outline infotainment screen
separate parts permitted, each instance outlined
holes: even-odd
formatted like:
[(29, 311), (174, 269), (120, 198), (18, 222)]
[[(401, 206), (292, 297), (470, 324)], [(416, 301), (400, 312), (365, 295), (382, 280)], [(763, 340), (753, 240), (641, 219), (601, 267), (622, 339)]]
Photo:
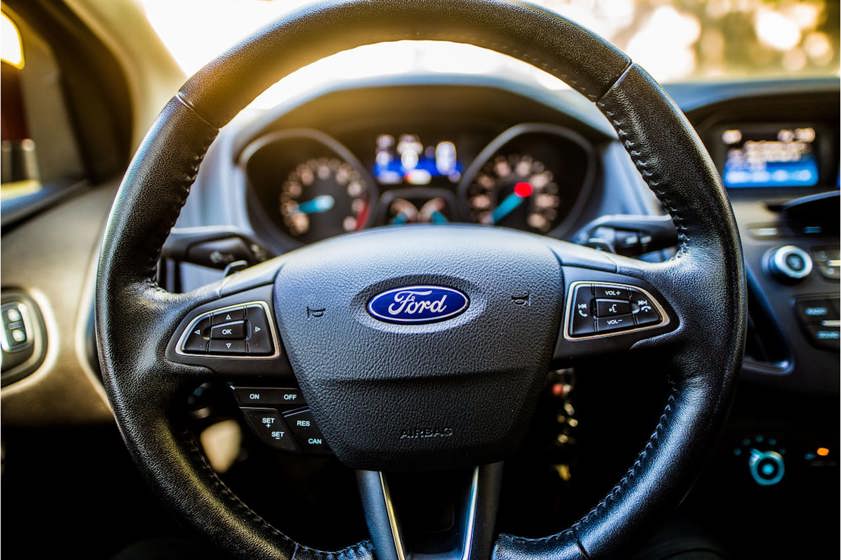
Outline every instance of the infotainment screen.
[(806, 125), (798, 126), (763, 125), (724, 126), (720, 131), (719, 142), (719, 153), (723, 154), (722, 179), (725, 186), (729, 188), (796, 187), (812, 187), (818, 184), (820, 176), (817, 152), (818, 133), (815, 127)]

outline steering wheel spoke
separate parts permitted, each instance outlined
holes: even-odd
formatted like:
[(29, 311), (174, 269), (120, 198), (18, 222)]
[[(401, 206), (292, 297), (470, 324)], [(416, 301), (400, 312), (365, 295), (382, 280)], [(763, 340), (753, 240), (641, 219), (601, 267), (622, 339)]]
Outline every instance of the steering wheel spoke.
[(682, 301), (674, 297), (673, 282), (664, 282), (673, 267), (622, 258), (560, 242), (553, 246), (561, 261), (564, 280), (564, 306), (554, 358), (561, 361), (611, 353), (623, 352), (636, 348), (675, 342), (675, 334), (680, 332), (681, 316), (674, 304)]
[(467, 469), (426, 473), (386, 473), (378, 471), (357, 471), (357, 478), (367, 522), (377, 558), (385, 560), (406, 560), (410, 558), (423, 558), (429, 560), (480, 560), (489, 558), (493, 543), (502, 473), (502, 462)]
[(181, 320), (172, 335), (166, 349), (166, 357), (169, 361), (192, 366), (200, 366), (221, 377), (226, 378), (249, 375), (291, 376), (291, 370), (282, 347), (276, 324), (272, 296), (274, 287), (270, 284), (214, 298), (190, 309)]

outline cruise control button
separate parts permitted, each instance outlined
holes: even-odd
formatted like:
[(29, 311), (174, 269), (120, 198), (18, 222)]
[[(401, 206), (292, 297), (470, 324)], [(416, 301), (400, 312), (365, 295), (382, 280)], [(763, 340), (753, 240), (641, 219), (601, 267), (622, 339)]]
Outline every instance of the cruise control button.
[(246, 344), (244, 340), (215, 340), (211, 339), (208, 346), (208, 351), (211, 353), (224, 354), (242, 354), (246, 353)]
[(272, 340), (265, 311), (262, 306), (250, 306), (247, 311), (249, 328), (248, 337), (248, 348), (249, 354), (262, 355), (268, 355), (274, 352)]
[(570, 331), (570, 336), (587, 336), (595, 333), (595, 325), (591, 310), (592, 292), (592, 286), (588, 284), (583, 284), (577, 286), (573, 295), (571, 312)]
[(211, 329), (211, 339), (245, 339), (245, 321), (236, 321), (229, 323), (225, 323), (218, 325), (213, 325)]
[(314, 453), (329, 453), (329, 449), (318, 426), (317, 426), (309, 409), (303, 409), (303, 410), (291, 412), (284, 414), (284, 418), (302, 450)]
[(596, 315), (599, 317), (606, 317), (630, 314), (631, 312), (631, 306), (628, 301), (605, 299), (596, 299)]
[(184, 343), (182, 350), (188, 353), (205, 353), (207, 350), (207, 340), (206, 336), (211, 323), (209, 316), (193, 324)]
[(632, 315), (621, 316), (604, 318), (596, 318), (596, 326), (598, 333), (610, 332), (632, 328), (634, 327), (634, 320)]
[(633, 308), (633, 313), (637, 326), (645, 326), (660, 323), (662, 318), (651, 298), (637, 291), (633, 291), (631, 297), (631, 301)]
[(286, 424), (283, 419), (277, 411), (272, 409), (255, 409), (243, 408), (242, 411), (249, 425), (257, 434), (260, 439), (266, 443), (277, 449), (288, 451), (296, 451), (296, 446)]
[(242, 405), (270, 405), (293, 406), (300, 406), (304, 404), (304, 400), (299, 389), (295, 388), (241, 387), (234, 387), (234, 392), (238, 402)]
[(596, 285), (594, 289), (594, 294), (596, 298), (604, 298), (628, 301), (630, 298), (630, 290), (626, 288), (612, 286)]
[(245, 319), (245, 307), (241, 308), (234, 308), (214, 313), (212, 321), (214, 325), (236, 321), (241, 321)]

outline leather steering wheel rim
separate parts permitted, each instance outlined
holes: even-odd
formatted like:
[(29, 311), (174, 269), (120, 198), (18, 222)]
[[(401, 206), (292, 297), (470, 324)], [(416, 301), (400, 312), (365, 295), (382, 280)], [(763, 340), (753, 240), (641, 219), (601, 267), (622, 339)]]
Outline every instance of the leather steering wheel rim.
[[(711, 160), (688, 121), (655, 81), (618, 49), (576, 24), (540, 8), (519, 3), (472, 0), (416, 0), (412, 2), (354, 0), (304, 9), (272, 24), (213, 61), (188, 80), (161, 113), (132, 160), (114, 204), (102, 244), (96, 288), (97, 337), (104, 382), (128, 449), (165, 500), (220, 546), (245, 558), (372, 558), (372, 544), (367, 540), (337, 552), (321, 552), (294, 542), (244, 504), (212, 471), (173, 409), (203, 369), (166, 360), (166, 346), (184, 313), (220, 295), (219, 284), (185, 294), (169, 294), (154, 282), (159, 252), (185, 201), (205, 153), (221, 127), (269, 85), (298, 68), (335, 52), (366, 44), (407, 39), (448, 40), (488, 48), (528, 62), (565, 81), (597, 105), (611, 123), (642, 176), (675, 222), (681, 247), (671, 261), (646, 268), (672, 297), (681, 324), (677, 330), (655, 338), (653, 342), (672, 341), (673, 356), (668, 371), (672, 388), (662, 416), (641, 453), (618, 483), (594, 508), (566, 531), (536, 540), (501, 534), (493, 550), (496, 558), (590, 558), (614, 555), (643, 524), (683, 496), (707, 445), (724, 418), (744, 346), (746, 317), (746, 293), (739, 237), (730, 206)], [(635, 272), (637, 264), (617, 257), (617, 272)]]

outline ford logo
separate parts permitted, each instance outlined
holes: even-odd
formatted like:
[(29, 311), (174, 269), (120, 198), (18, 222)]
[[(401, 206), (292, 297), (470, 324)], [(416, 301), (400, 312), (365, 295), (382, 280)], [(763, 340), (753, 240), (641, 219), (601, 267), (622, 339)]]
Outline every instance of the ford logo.
[(465, 311), (469, 305), (469, 300), (466, 295), (455, 289), (438, 286), (407, 286), (386, 291), (377, 295), (370, 300), (367, 306), (369, 314), (380, 321), (405, 324), (407, 323), (418, 324), (435, 322), (445, 320), (456, 316)]

